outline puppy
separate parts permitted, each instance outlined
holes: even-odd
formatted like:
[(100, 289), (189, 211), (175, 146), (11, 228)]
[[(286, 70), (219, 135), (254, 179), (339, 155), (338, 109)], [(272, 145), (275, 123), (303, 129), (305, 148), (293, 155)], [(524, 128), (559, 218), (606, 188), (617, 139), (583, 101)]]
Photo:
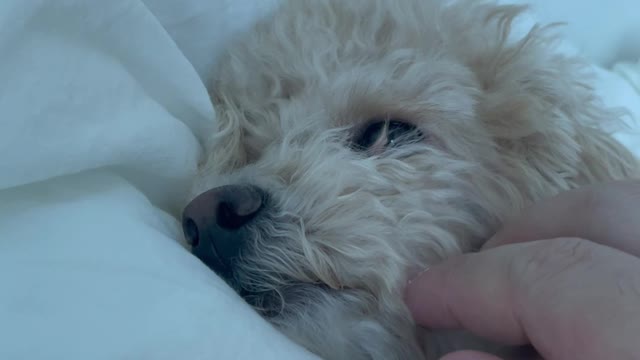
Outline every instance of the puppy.
[(607, 133), (620, 115), (602, 106), (587, 82), (584, 68), (577, 60), (556, 54), (549, 27), (535, 27), (523, 38), (510, 41), (510, 26), (524, 8), (470, 0), (290, 0), (234, 43), (219, 64), (211, 96), (217, 112), (217, 129), (207, 145), (207, 155), (183, 216), (185, 235), (197, 255), (279, 330), (314, 353), (328, 359), (431, 359), (454, 349), (474, 347), (464, 336), (435, 334), (416, 327), (402, 300), (405, 282), (421, 270), (449, 256), (475, 250), (498, 229), (502, 222), (532, 202), (581, 185), (637, 176), (637, 161)]

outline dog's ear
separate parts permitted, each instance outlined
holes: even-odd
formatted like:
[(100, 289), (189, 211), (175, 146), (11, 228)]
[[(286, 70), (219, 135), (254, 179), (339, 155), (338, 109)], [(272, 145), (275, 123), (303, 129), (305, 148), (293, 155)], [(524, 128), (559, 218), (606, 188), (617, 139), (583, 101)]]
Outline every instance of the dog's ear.
[[(478, 25), (479, 29), (469, 29), (458, 39), (459, 51), (477, 77), (481, 88), (477, 111), (496, 143), (509, 173), (524, 175), (523, 181), (557, 189), (571, 188), (582, 184), (636, 176), (638, 171), (638, 163), (631, 153), (608, 133), (620, 124), (620, 113), (604, 107), (589, 84), (589, 68), (577, 60), (558, 51), (554, 46), (557, 42), (552, 33), (553, 27), (534, 27), (524, 36), (518, 40), (510, 40), (512, 24), (525, 8), (513, 6), (479, 5), (477, 11), (473, 11), (474, 16), (484, 16), (486, 21)], [(479, 39), (495, 39), (479, 43)], [(472, 21), (462, 22), (468, 24), (478, 23)]]

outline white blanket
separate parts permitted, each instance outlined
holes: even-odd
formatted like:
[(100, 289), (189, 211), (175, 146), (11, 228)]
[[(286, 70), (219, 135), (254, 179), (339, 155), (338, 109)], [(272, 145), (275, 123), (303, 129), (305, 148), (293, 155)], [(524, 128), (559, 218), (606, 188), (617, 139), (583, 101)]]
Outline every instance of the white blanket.
[[(182, 197), (199, 161), (202, 141), (210, 131), (214, 116), (205, 88), (218, 53), (234, 31), (244, 28), (277, 0), (1, 0), (0, 13), (0, 359), (302, 359), (314, 357), (282, 337), (245, 305), (230, 289), (178, 243), (181, 231), (178, 221)], [(611, 104), (631, 106), (640, 115), (640, 96), (623, 77), (601, 69), (599, 89)], [(622, 140), (639, 151), (638, 137), (629, 135)]]
[[(200, 155), (200, 141), (210, 130), (215, 115), (200, 77), (157, 19), (142, 2), (126, 0), (93, 1), (5, 0), (0, 2), (0, 228), (0, 359), (300, 359), (312, 358), (272, 329), (204, 266), (177, 243), (181, 232), (176, 216)], [(215, 38), (216, 33), (191, 35)]]

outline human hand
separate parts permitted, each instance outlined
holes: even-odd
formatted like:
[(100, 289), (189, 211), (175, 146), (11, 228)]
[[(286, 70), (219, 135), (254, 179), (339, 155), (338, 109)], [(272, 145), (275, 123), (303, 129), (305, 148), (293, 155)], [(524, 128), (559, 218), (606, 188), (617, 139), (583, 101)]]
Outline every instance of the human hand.
[[(487, 243), (481, 252), (452, 258), (426, 271), (407, 287), (406, 301), (418, 324), (431, 328), (462, 328), (490, 340), (507, 345), (531, 344), (545, 360), (575, 359), (593, 360), (610, 359), (640, 359), (640, 181), (594, 186), (568, 192), (533, 206), (507, 225)], [(459, 352), (445, 356), (446, 360), (481, 360), (498, 359), (490, 355), (473, 352)]]

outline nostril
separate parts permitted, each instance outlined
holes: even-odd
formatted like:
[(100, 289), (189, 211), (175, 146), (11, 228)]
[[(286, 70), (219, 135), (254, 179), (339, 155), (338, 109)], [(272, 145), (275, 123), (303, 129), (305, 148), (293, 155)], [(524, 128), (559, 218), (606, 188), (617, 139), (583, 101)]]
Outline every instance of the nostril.
[(230, 230), (240, 229), (243, 226), (255, 216), (257, 210), (250, 212), (245, 215), (240, 213), (233, 205), (227, 202), (221, 202), (218, 206), (216, 220), (217, 224), (222, 228)]
[(191, 218), (187, 218), (183, 223), (183, 229), (187, 242), (194, 248), (198, 246), (199, 242), (199, 233), (197, 224)]

